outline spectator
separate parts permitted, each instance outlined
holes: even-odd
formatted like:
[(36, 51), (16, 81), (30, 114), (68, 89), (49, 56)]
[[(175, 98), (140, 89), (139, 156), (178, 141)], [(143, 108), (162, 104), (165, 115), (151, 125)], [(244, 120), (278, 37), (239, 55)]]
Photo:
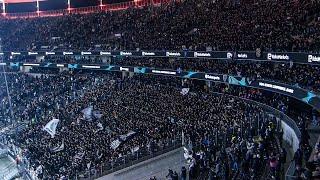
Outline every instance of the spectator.
[(181, 169), (181, 180), (186, 180), (187, 176), (187, 172), (185, 167), (183, 166)]
[(296, 167), (299, 168), (302, 166), (303, 154), (302, 150), (299, 148), (298, 148), (294, 154), (294, 158), (293, 158), (295, 162)]
[[(43, 48), (60, 50), (67, 49), (85, 50), (92, 49), (117, 49), (134, 50), (138, 49), (149, 50), (162, 50), (166, 49), (179, 50), (183, 49), (196, 50), (248, 50), (253, 51), (257, 49), (269, 51), (299, 51), (318, 52), (319, 46), (319, 1), (266, 1), (262, 0), (254, 1), (239, 1), (236, 6), (228, 0), (210, 1), (212, 0), (197, 1), (188, 0), (184, 1), (176, 1), (156, 7), (131, 8), (121, 11), (102, 12), (89, 14), (74, 14), (57, 17), (50, 17), (22, 19), (1, 19), (0, 37), (2, 37), (4, 44), (4, 49), (9, 51), (20, 50), (34, 50)], [(213, 21), (211, 17), (215, 17)]]

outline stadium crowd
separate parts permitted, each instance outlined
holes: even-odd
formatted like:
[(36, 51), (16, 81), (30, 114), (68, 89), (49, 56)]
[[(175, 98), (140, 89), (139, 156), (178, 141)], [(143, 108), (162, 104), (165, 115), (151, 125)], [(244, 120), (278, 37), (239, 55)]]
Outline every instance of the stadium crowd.
[[(267, 104), (287, 114), (295, 120), (301, 130), (301, 145), (294, 157), (295, 165), (302, 166), (302, 158), (307, 159), (310, 155), (309, 137), (306, 128), (310, 122), (311, 114), (291, 107), (289, 98), (278, 94), (241, 87), (230, 87), (223, 84), (214, 84), (199, 90), (192, 80), (184, 80), (163, 76), (136, 75), (129, 78), (120, 78), (119, 73), (87, 72), (80, 70), (61, 72), (57, 69), (47, 69), (36, 67), (29, 71), (36, 74), (16, 73), (17, 69), (7, 69), (6, 77), (1, 73), (0, 89), (1, 107), (0, 116), (5, 119), (3, 125), (27, 122), (27, 126), (7, 136), (11, 142), (23, 149), (23, 156), (27, 158), (40, 179), (72, 179), (76, 177), (86, 177), (99, 174), (139, 157), (159, 152), (173, 146), (184, 144), (187, 150), (189, 165), (187, 169), (189, 177), (197, 178), (206, 171), (211, 179), (256, 179), (268, 175), (280, 178), (287, 155), (281, 144), (281, 131), (276, 118), (260, 106), (232, 96), (233, 95)], [(319, 52), (320, 44), (320, 2), (316, 0), (305, 1), (301, 0), (274, 1), (254, 0), (210, 0), (198, 1), (177, 1), (157, 7), (130, 8), (122, 11), (104, 12), (83, 15), (75, 14), (56, 17), (48, 17), (24, 19), (0, 19), (0, 34), (4, 50), (53, 50), (182, 50), (248, 50), (253, 51), (258, 48), (264, 51), (296, 51)], [(319, 66), (288, 63), (222, 61), (199, 59), (152, 59), (130, 58), (119, 59), (113, 58), (109, 63), (113, 65), (130, 66), (142, 66), (168, 69), (200, 71), (275, 80), (319, 91)], [(102, 62), (101, 58), (81, 59), (55, 57), (43, 60), (44, 62), (97, 64)], [(53, 136), (44, 130), (45, 125), (54, 118), (60, 120)], [(307, 176), (308, 172), (297, 169), (298, 176)], [(176, 172), (170, 171), (167, 177), (176, 178)], [(222, 93), (216, 96), (212, 91)], [(11, 95), (6, 94), (7, 86)]]
[[(63, 101), (58, 98), (63, 98), (64, 93), (69, 93), (72, 89), (75, 93), (80, 88), (75, 85), (77, 84), (72, 83), (73, 79), (63, 74), (58, 74), (61, 76), (54, 76), (46, 74), (42, 75), (32, 76), (27, 74), (21, 73), (7, 73), (6, 77), (4, 77), (4, 73), (1, 73), (1, 116), (5, 118), (10, 118), (3, 122), (12, 123), (12, 119), (10, 117), (19, 122), (24, 121), (27, 119), (32, 120), (36, 117), (37, 112), (42, 110), (37, 107), (41, 105), (49, 106), (56, 105), (51, 103), (45, 100), (52, 98), (53, 101)], [(11, 106), (7, 93), (6, 82), (8, 82), (8, 86), (10, 94), (11, 100)], [(78, 81), (82, 82), (85, 78), (89, 78), (89, 75), (84, 77), (79, 77)], [(88, 88), (91, 84), (82, 83), (81, 88), (86, 87)], [(14, 117), (12, 117), (10, 109), (12, 109)], [(42, 112), (44, 114), (48, 112)], [(87, 83), (91, 83), (90, 81)]]
[[(191, 82), (185, 82), (183, 87), (180, 80), (166, 77), (138, 76), (126, 79), (117, 78), (117, 76), (96, 73), (66, 72), (57, 74), (34, 76), (21, 73), (17, 74), (7, 74), (15, 121), (29, 121), (28, 126), (17, 137), (15, 143), (23, 149), (24, 154), (30, 161), (40, 178), (49, 179), (66, 179), (78, 176), (86, 176), (101, 173), (102, 169), (107, 169), (123, 163), (124, 159), (128, 160), (132, 156), (154, 153), (174, 144), (181, 144), (182, 135), (191, 152), (189, 173), (190, 177), (198, 177), (200, 171), (210, 170), (210, 176), (221, 177), (260, 177), (267, 171), (255, 168), (265, 165), (269, 158), (276, 159), (277, 168), (272, 171), (274, 176), (278, 176), (281, 169), (281, 146), (278, 141), (277, 121), (260, 107), (229, 96), (217, 96), (207, 92), (190, 90), (186, 95), (181, 95), (181, 88), (186, 87), (194, 88)], [(56, 134), (53, 139), (42, 128), (53, 118), (60, 119)], [(257, 92), (248, 92), (222, 88), (225, 94), (242, 93), (252, 99), (256, 98), (262, 100)], [(2, 116), (10, 117), (9, 106), (6, 92), (2, 92)], [(101, 116), (87, 117), (83, 111), (91, 106), (95, 110), (100, 112)], [(271, 99), (265, 98), (266, 101), (280, 108), (281, 104), (276, 98)], [(3, 90), (5, 90), (4, 81), (2, 81)], [(81, 173), (87, 171), (86, 175)]]
[(254, 0), (208, 0), (200, 1), (186, 0), (184, 1), (176, 1), (159, 6), (152, 6), (136, 8), (131, 8), (121, 11), (104, 12), (89, 14), (75, 14), (56, 17), (50, 17), (23, 19), (0, 19), (0, 35), (3, 39), (4, 49), (9, 51), (18, 50), (32, 50), (44, 48), (51, 49), (83, 50), (96, 49), (117, 49), (134, 50), (139, 49), (148, 50), (182, 49), (199, 50), (255, 50), (259, 48), (266, 51), (298, 51), (319, 52), (320, 23), (319, 8), (319, 1), (315, 0), (306, 1), (300, 0), (274, 1)]

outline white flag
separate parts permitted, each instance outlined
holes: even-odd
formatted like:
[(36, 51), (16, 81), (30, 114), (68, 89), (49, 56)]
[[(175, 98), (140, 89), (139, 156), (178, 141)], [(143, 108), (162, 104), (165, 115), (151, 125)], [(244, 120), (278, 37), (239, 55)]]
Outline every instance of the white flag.
[(64, 148), (64, 142), (61, 142), (63, 143), (59, 146), (55, 147), (50, 150), (53, 152), (58, 152), (63, 150)]
[(78, 152), (74, 157), (74, 159), (82, 160), (83, 156), (84, 158), (85, 152)]
[(132, 148), (131, 149), (132, 154), (133, 153), (138, 151), (140, 148), (141, 147), (137, 146)]
[(97, 125), (98, 129), (99, 127), (98, 131), (103, 130), (103, 125), (99, 122)]
[(120, 134), (120, 138), (123, 142), (124, 141), (128, 140), (126, 139), (133, 135), (137, 133), (135, 132), (131, 130), (131, 132), (130, 130), (127, 134), (121, 135)]
[(188, 93), (190, 89), (191, 88), (182, 88), (181, 92), (179, 92), (183, 95), (189, 94)]
[(41, 174), (43, 170), (42, 165), (39, 165), (36, 169), (37, 174)]
[(92, 120), (92, 114), (93, 106), (90, 106), (86, 108), (81, 111), (84, 115), (84, 118), (87, 120)]
[(119, 139), (112, 141), (110, 145), (110, 147), (114, 150), (118, 148), (120, 146), (121, 142), (120, 143)]
[(88, 164), (87, 162), (87, 169), (90, 169), (91, 165), (91, 160)]
[(47, 131), (51, 136), (53, 139), (54, 137), (54, 136), (56, 133), (56, 129), (59, 122), (59, 119), (54, 119), (52, 120), (46, 124), (43, 130)]

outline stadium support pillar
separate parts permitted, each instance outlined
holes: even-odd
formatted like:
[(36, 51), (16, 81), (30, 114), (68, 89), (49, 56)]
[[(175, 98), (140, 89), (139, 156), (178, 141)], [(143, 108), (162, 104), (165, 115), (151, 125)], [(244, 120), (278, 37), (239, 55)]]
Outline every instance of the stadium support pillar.
[(37, 3), (36, 8), (37, 6), (37, 15), (40, 16), (40, 9), (39, 4), (39, 0), (37, 0), (36, 3)]
[(103, 2), (104, 1), (100, 0), (100, 4), (99, 7), (100, 5), (100, 10), (102, 10), (103, 6)]
[(135, 6), (138, 6), (140, 1), (142, 0), (134, 0)]
[(71, 11), (71, 4), (70, 0), (68, 0), (68, 13), (72, 12)]
[(5, 2), (4, 0), (2, 2), (2, 15), (5, 16), (6, 15), (6, 11)]

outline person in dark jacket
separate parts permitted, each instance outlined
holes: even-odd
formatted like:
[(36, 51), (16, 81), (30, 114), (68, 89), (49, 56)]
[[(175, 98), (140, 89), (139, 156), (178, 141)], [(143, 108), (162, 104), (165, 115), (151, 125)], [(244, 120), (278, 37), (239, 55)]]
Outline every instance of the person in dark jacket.
[(172, 178), (173, 174), (173, 172), (170, 168), (168, 171), (168, 175), (167, 173), (166, 178), (170, 178), (168, 177)]
[(178, 180), (179, 178), (178, 173), (175, 171), (172, 175), (172, 180)]
[(303, 153), (301, 149), (299, 148), (298, 148), (294, 155), (293, 161), (294, 159), (295, 162), (295, 166), (298, 167), (296, 166), (301, 166), (302, 164), (303, 157)]
[(286, 148), (282, 148), (280, 159), (282, 164), (283, 162), (283, 164), (286, 163), (287, 155), (287, 151), (284, 149)]
[(183, 166), (181, 169), (181, 180), (186, 180), (187, 176), (187, 171), (185, 167)]

